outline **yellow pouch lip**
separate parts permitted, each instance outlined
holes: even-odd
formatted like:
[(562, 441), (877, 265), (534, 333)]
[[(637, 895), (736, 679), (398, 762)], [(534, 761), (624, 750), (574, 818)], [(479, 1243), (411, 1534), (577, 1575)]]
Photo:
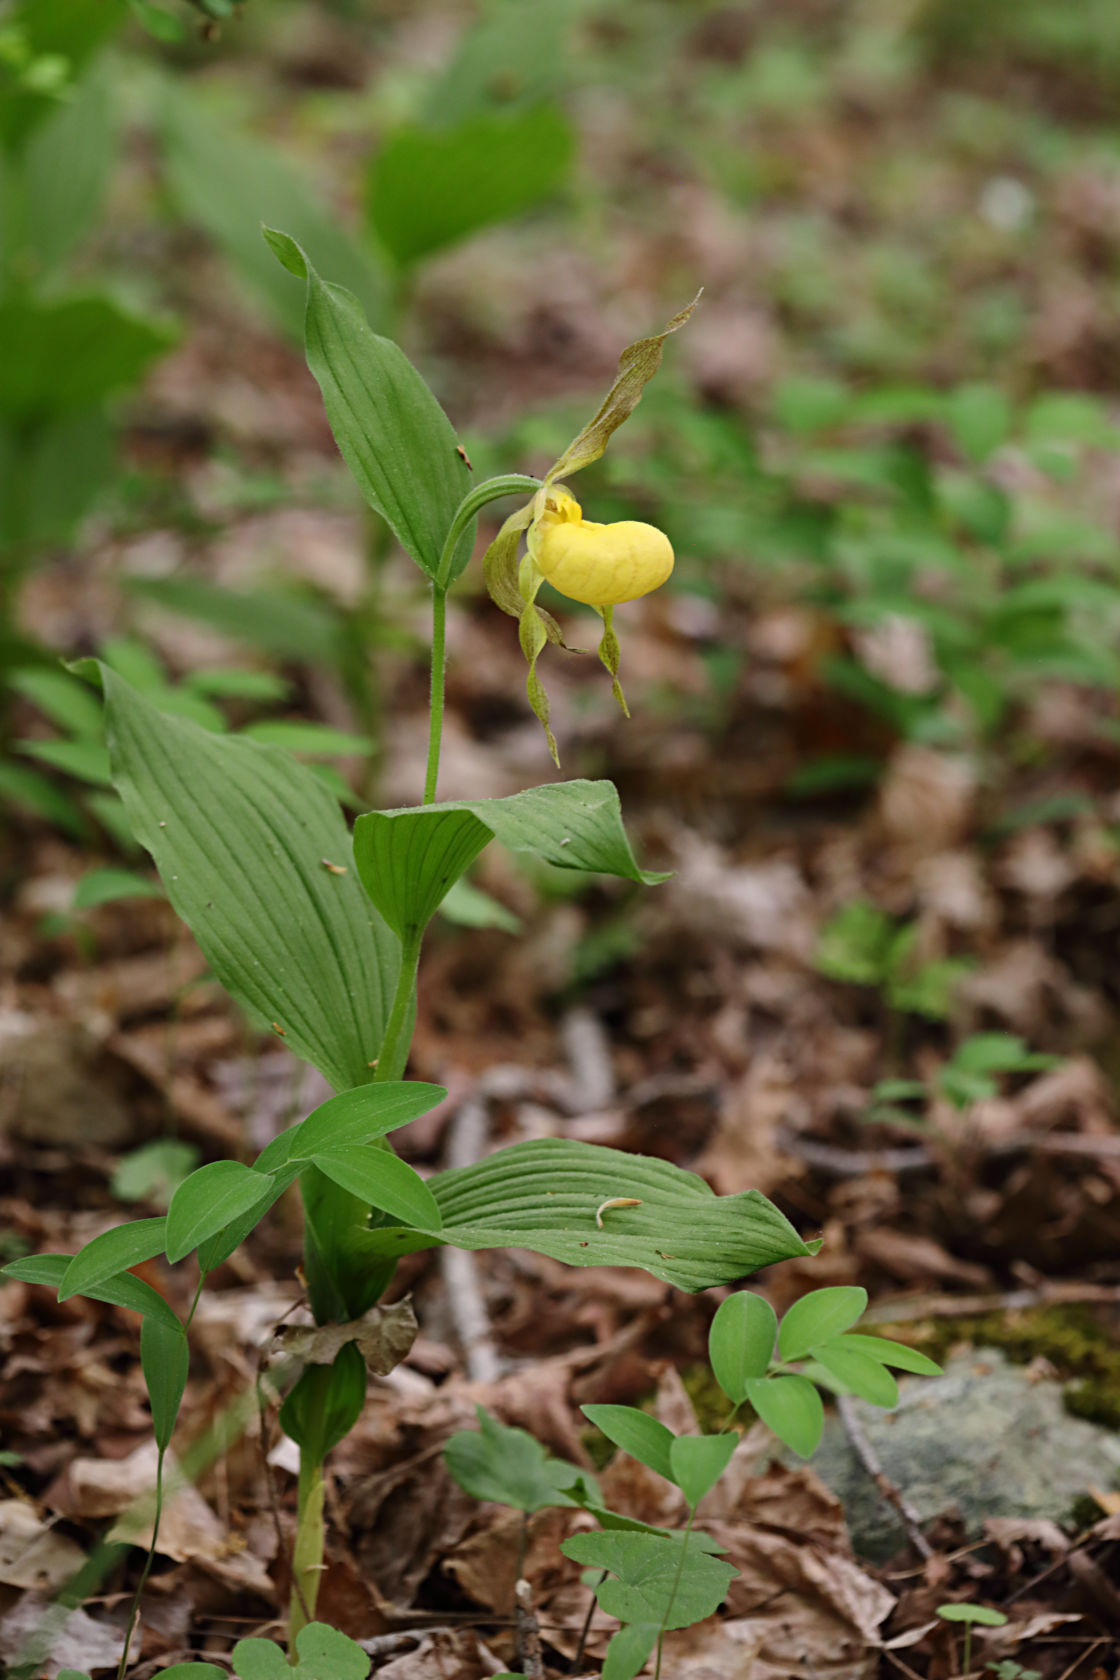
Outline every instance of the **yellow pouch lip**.
[(672, 572), (675, 557), (668, 539), (658, 528), (635, 520), (603, 524), (583, 519), (581, 506), (561, 487), (551, 487), (538, 498), (538, 510), (529, 529), (527, 541), (531, 558), (543, 577), (567, 597), (595, 607), (613, 606), (642, 597), (663, 584)]

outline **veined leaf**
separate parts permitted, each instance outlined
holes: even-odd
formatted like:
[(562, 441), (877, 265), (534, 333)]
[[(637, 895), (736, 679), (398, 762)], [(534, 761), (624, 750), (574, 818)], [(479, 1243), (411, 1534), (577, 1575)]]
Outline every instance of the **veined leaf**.
[(668, 1427), (652, 1416), (633, 1407), (613, 1404), (593, 1404), (580, 1407), (584, 1414), (610, 1441), (669, 1481), (675, 1481), (672, 1467), (671, 1452), (676, 1438)]
[(263, 1175), (266, 1187), (257, 1201), (251, 1203), (239, 1214), (199, 1244), (197, 1257), (200, 1270), (206, 1275), (226, 1260), (254, 1229), (270, 1208), (300, 1175), (301, 1163), (281, 1166), (278, 1170)]
[[(319, 1152), (332, 1151), (374, 1141), (428, 1112), (447, 1097), (445, 1087), (416, 1081), (388, 1081), (381, 1084), (363, 1086), (330, 1098), (313, 1111), (301, 1124), (282, 1136), (290, 1140), (283, 1160), (309, 1159)], [(280, 1164), (279, 1160), (270, 1158), (269, 1167)], [(268, 1170), (258, 1161), (258, 1170)]]
[(338, 875), (323, 864), (347, 855), (349, 837), (337, 805), (317, 777), (278, 749), (209, 733), (191, 722), (163, 714), (109, 670), (102, 666), (112, 775), (137, 837), (152, 855), (174, 908), (186, 921), (220, 981), (235, 998), (274, 1026), (291, 1049), (317, 1066), (337, 1089), (370, 1081), (399, 967), (399, 943), (373, 910), (353, 873)]
[(639, 1622), (624, 1626), (614, 1635), (609, 1643), (602, 1670), (602, 1680), (634, 1680), (644, 1667), (652, 1651), (660, 1630), (659, 1623)]
[[(103, 1280), (89, 1287), (84, 1293), (90, 1298), (138, 1312), (145, 1317), (155, 1318), (168, 1327), (179, 1327), (180, 1322), (173, 1310), (160, 1294), (141, 1279), (126, 1272), (116, 1277)], [(0, 1268), (0, 1274), (22, 1281), (58, 1289), (74, 1256), (60, 1254), (45, 1254), (11, 1262)]]
[(747, 1398), (763, 1422), (787, 1445), (804, 1458), (811, 1456), (819, 1444), (824, 1422), (823, 1405), (818, 1391), (809, 1379), (797, 1373), (764, 1379), (753, 1379), (749, 1385)]
[(861, 1352), (885, 1366), (918, 1374), (937, 1376), (942, 1374), (942, 1367), (926, 1355), (907, 1345), (885, 1337), (856, 1333), (847, 1333), (837, 1345)]
[(399, 1220), (425, 1228), (438, 1230), (441, 1223), (439, 1208), (427, 1185), (410, 1165), (402, 1160), (389, 1149), (355, 1145), (315, 1154), (312, 1162), (324, 1175), (361, 1200)]
[(60, 1285), (58, 1297), (60, 1301), (88, 1292), (89, 1288), (162, 1253), (166, 1243), (166, 1220), (161, 1217), (134, 1221), (105, 1231), (85, 1245), (71, 1261)]
[(656, 1623), (669, 1629), (688, 1626), (713, 1614), (723, 1600), (736, 1568), (689, 1544), (682, 1559), (681, 1553), (686, 1544), (684, 1535), (659, 1536), (643, 1533), (613, 1531), (578, 1533), (560, 1544), (563, 1553), (579, 1563), (609, 1570), (617, 1579), (605, 1581), (596, 1591), (601, 1608), (624, 1622)]
[(669, 878), (665, 872), (644, 871), (637, 865), (623, 826), (618, 792), (609, 781), (577, 780), (546, 785), (500, 799), (454, 802), (365, 814), (355, 822), (354, 854), (361, 881), (379, 912), (399, 934), (424, 927), (446, 893), (493, 836), (512, 851), (526, 852), (564, 869), (611, 874), (643, 884), (654, 884)]
[(455, 1432), (444, 1445), (444, 1462), (456, 1483), (475, 1498), (496, 1501), (530, 1513), (550, 1506), (569, 1506), (574, 1502), (561, 1488), (582, 1477), (586, 1483), (593, 1480), (573, 1465), (550, 1458), (541, 1444), (525, 1430), (504, 1425), (481, 1406), (475, 1406), (480, 1429)]
[(856, 1349), (845, 1345), (846, 1338), (840, 1337), (835, 1340), (813, 1347), (812, 1356), (847, 1389), (874, 1405), (890, 1408), (898, 1404), (899, 1394), (897, 1382), (891, 1373), (876, 1359)]
[(92, 295), (37, 302), (11, 295), (0, 307), (0, 415), (19, 425), (40, 424), (57, 416), (72, 414), (102, 402), (109, 393), (133, 382), (153, 357), (170, 348), (175, 336), (166, 324), (124, 312), (110, 298)]
[(166, 1250), (169, 1262), (175, 1263), (240, 1216), (264, 1201), (271, 1187), (269, 1178), (236, 1161), (222, 1160), (210, 1163), (196, 1170), (176, 1190), (171, 1200), (166, 1218)]
[(43, 270), (48, 271), (60, 263), (88, 232), (97, 217), (114, 159), (118, 113), (111, 80), (98, 66), (83, 78), (72, 98), (60, 104), (53, 116), (39, 127), (28, 143), (21, 171), (28, 242)]
[[(470, 475), (448, 418), (417, 370), (394, 342), (372, 332), (357, 297), (340, 287), (324, 283), (298, 243), (288, 235), (265, 228), (265, 236), (281, 264), (306, 282), (305, 342), (308, 365), (318, 384), (337, 445), (368, 503), (386, 519), (404, 549), (431, 578), (437, 576), (443, 545), (459, 505), (470, 487)], [(474, 530), (473, 522), (458, 549), (458, 571), (470, 557)]]
[[(372, 1262), (442, 1243), (467, 1249), (524, 1248), (575, 1265), (618, 1265), (639, 1267), (677, 1287), (692, 1291), (735, 1280), (778, 1260), (812, 1253), (781, 1213), (756, 1190), (719, 1198), (702, 1179), (671, 1164), (569, 1139), (544, 1139), (513, 1145), (476, 1164), (435, 1175), (428, 1182), (443, 1215), (442, 1231), (384, 1227), (361, 1233), (358, 1245)], [(641, 1205), (617, 1207), (605, 1206), (623, 1197)]]
[(738, 1443), (738, 1438), (732, 1431), (722, 1434), (696, 1435), (682, 1435), (672, 1440), (669, 1453), (672, 1478), (684, 1495), (690, 1506), (695, 1507), (713, 1487), (727, 1467)]
[(727, 1298), (719, 1307), (712, 1322), (709, 1338), (709, 1357), (714, 1375), (725, 1395), (736, 1405), (746, 1398), (748, 1381), (765, 1376), (774, 1353), (777, 1331), (777, 1319), (773, 1308), (760, 1296), (743, 1290)]
[(189, 1363), (188, 1339), (179, 1324), (173, 1329), (151, 1318), (144, 1318), (141, 1329), (141, 1361), (143, 1374), (149, 1397), (157, 1446), (166, 1451), (173, 1434), (187, 1379)]
[(805, 1357), (813, 1349), (850, 1328), (866, 1309), (868, 1297), (865, 1289), (854, 1286), (834, 1286), (813, 1291), (795, 1302), (784, 1315), (779, 1332), (778, 1347), (782, 1360), (790, 1361)]

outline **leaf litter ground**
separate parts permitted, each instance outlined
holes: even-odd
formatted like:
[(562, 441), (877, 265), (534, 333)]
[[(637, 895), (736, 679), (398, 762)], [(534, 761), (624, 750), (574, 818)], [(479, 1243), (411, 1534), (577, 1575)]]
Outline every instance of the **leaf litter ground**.
[[(564, 1136), (651, 1153), (704, 1174), (720, 1193), (759, 1187), (824, 1248), (818, 1261), (785, 1265), (759, 1281), (778, 1309), (820, 1283), (862, 1283), (887, 1326), (941, 1355), (961, 1338), (1001, 1338), (1035, 1377), (1095, 1383), (1097, 1415), (1115, 1425), (1120, 1157), (1115, 1119), (1116, 758), (1087, 691), (1051, 680), (1024, 707), (1037, 760), (1001, 768), (998, 791), (949, 751), (897, 741), (823, 682), (836, 627), (812, 604), (723, 565), (718, 618), (698, 594), (664, 595), (632, 613), (626, 655), (635, 720), (623, 730), (580, 661), (550, 677), (569, 771), (615, 778), (643, 858), (677, 873), (643, 898), (612, 882), (574, 898), (487, 852), (476, 880), (524, 922), (524, 938), (444, 928), (427, 951), (412, 1074), (449, 1085), (450, 1102), (404, 1135), (407, 1157), (424, 1171), (494, 1142)], [(372, 1646), (378, 1672), (398, 1680), (480, 1680), (506, 1662), (520, 1518), (468, 1500), (447, 1478), (438, 1449), (482, 1401), (568, 1459), (589, 1462), (580, 1404), (647, 1400), (675, 1430), (713, 1421), (701, 1364), (714, 1299), (682, 1296), (641, 1273), (580, 1272), (516, 1251), (478, 1259), (476, 1296), (428, 1254), (404, 1262), (394, 1294), (413, 1293), (423, 1332), (404, 1366), (380, 1383), (331, 1474), (332, 1547), (319, 1613)], [(121, 1156), (170, 1134), (210, 1157), (252, 1153), (327, 1094), (320, 1080), (234, 1017), (165, 904), (105, 905), (51, 932), (89, 858), (33, 824), (5, 837), (0, 982), (5, 1242), (29, 1251), (76, 1248), (121, 1216), (108, 1188)], [(973, 1597), (1004, 1606), (1012, 1625), (984, 1654), (1067, 1677), (1105, 1674), (1119, 1622), (1116, 1492), (1092, 1489), (1076, 1528), (996, 1518), (982, 1547), (945, 1511), (928, 1558), (904, 1554), (874, 1571), (854, 1557), (841, 1508), (810, 1469), (770, 1464), (753, 1433), (701, 1515), (740, 1570), (723, 1616), (672, 1637), (672, 1673), (701, 1679), (956, 1673), (939, 1602)], [(187, 566), (241, 590), (268, 575), (278, 551), (344, 604), (360, 590), (362, 530), (336, 485), (319, 406), (297, 359), (233, 310), (203, 263), (186, 346), (154, 375), (133, 439), (136, 462), (174, 482), (191, 517), (120, 526), (32, 581), (27, 625), (65, 652), (123, 622), (115, 576)], [(299, 1323), (297, 1212), (285, 1202), (218, 1280), (200, 1312), (179, 1460), (191, 1479), (171, 1504), (145, 1609), (140, 1659), (150, 1669), (276, 1628), (294, 1505), (292, 1461), (274, 1426), (245, 1401), (279, 1322)], [(5, 1498), (0, 1503), (1, 1656), (12, 1658), (49, 1596), (151, 1483), (152, 1461), (133, 1315), (11, 1284), (0, 1295)], [(418, 317), (449, 360), (450, 396), (482, 430), (512, 407), (594, 387), (610, 366), (617, 334), (587, 320), (602, 281), (582, 259), (520, 247), (517, 286), (500, 276), (501, 240), (451, 258), (424, 283)], [(777, 211), (729, 221), (721, 199), (697, 177), (678, 186), (678, 250), (635, 225), (634, 248), (665, 287), (679, 270), (714, 275), (687, 361), (690, 381), (716, 402), (749, 405), (793, 362), (799, 303), (744, 309), (733, 278), (753, 253), (774, 292), (794, 231)], [(506, 625), (467, 592), (454, 623), (445, 799), (511, 794), (541, 778), (541, 754)], [(1083, 276), (1112, 223), (1100, 213), (1106, 177), (1088, 160), (1033, 183), (1062, 230), (1028, 280), (1037, 300), (1021, 361), (1046, 383), (1091, 385), (1116, 326)], [(923, 962), (970, 957), (950, 1032), (943, 1022), (887, 1009), (877, 991), (824, 978), (814, 963), (823, 927), (857, 897), (915, 925)], [(933, 86), (913, 110), (887, 93), (863, 109), (864, 134), (835, 109), (807, 128), (768, 117), (762, 151), (809, 202), (826, 156), (840, 184), (885, 146), (918, 149), (937, 121)], [(422, 601), (391, 563), (384, 596), (398, 634), (381, 662), (388, 716), (379, 804), (414, 803), (423, 742)], [(574, 1654), (588, 1594), (558, 1548), (577, 1518), (550, 1510), (531, 1519), (524, 1565), (555, 1672)], [(1014, 1034), (1061, 1065), (1006, 1080), (961, 1115), (935, 1086), (951, 1045), (975, 1030)], [(60, 1663), (112, 1665), (135, 1559), (114, 1568), (69, 1631)], [(875, 792), (791, 800), (786, 788), (801, 764), (841, 748), (886, 762)], [(865, 330), (877, 306), (838, 189), (824, 205), (834, 283)], [(135, 620), (177, 670), (243, 657), (216, 633), (148, 611)], [(679, 1523), (672, 1490), (625, 1459), (603, 1474), (609, 1502), (649, 1522)], [(923, 1130), (864, 1121), (878, 1083), (903, 1074), (929, 1083)], [(300, 712), (344, 729), (355, 723), (335, 677), (292, 666)], [(972, 372), (969, 349), (953, 339), (954, 251), (926, 335), (954, 376)], [(881, 239), (905, 237), (904, 214), (873, 170), (866, 206)], [(709, 657), (717, 642), (743, 650), (733, 683), (714, 706)], [(692, 60), (718, 58), (728, 14), (696, 31)], [(272, 473), (282, 487), (275, 508), (252, 506), (250, 478)], [(139, 1272), (184, 1310), (183, 1283), (149, 1262)], [(625, 186), (636, 164), (603, 140), (605, 177)], [(511, 307), (484, 319), (472, 300), (495, 285)], [(950, 193), (957, 211), (978, 184), (962, 163)], [(608, 1627), (594, 1618), (590, 1653), (601, 1656)], [(1029, 820), (1072, 789), (1074, 806)], [(892, 648), (862, 650), (880, 673)]]

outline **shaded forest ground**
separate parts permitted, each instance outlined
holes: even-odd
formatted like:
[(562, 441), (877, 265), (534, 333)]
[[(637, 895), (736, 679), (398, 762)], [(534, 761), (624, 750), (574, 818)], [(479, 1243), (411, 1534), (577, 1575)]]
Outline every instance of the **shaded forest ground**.
[[(680, 556), (675, 588), (620, 613), (629, 724), (592, 659), (551, 657), (546, 672), (566, 774), (611, 776), (643, 859), (676, 874), (658, 890), (568, 884), (489, 852), (474, 878), (522, 928), (442, 926), (425, 954), (412, 1075), (448, 1085), (450, 1102), (404, 1134), (402, 1150), (421, 1169), (493, 1142), (557, 1134), (653, 1153), (704, 1174), (719, 1192), (762, 1188), (823, 1251), (758, 1280), (778, 1307), (823, 1282), (863, 1283), (880, 1322), (935, 1354), (994, 1343), (1068, 1383), (1074, 1409), (1114, 1428), (1120, 1417), (1115, 931), (1120, 920), (1114, 636), (1119, 481), (1107, 429), (1120, 354), (1120, 159), (1106, 122), (1120, 76), (1106, 33), (1031, 29), (1058, 9), (1027, 6), (976, 50), (961, 7), (919, 8), (904, 28), (868, 9), (644, 6), (602, 8), (585, 26), (569, 97), (582, 140), (575, 187), (558, 210), (478, 239), (423, 272), (399, 329), (465, 435), (477, 473), (544, 468), (609, 379), (619, 347), (705, 286), (703, 308), (583, 501), (664, 522)], [(277, 713), (377, 735), (375, 754), (336, 761), (371, 804), (418, 800), (425, 728), (424, 591), (356, 509), (303, 363), (190, 228), (157, 216), (144, 131), (137, 132), (105, 240), (112, 258), (152, 270), (186, 331), (128, 412), (128, 474), (75, 547), (50, 556), (23, 593), (24, 628), (68, 657), (124, 635), (155, 652), (171, 673), (258, 662), (290, 685)], [(320, 1613), (373, 1647), (393, 1680), (489, 1675), (490, 1651), (505, 1662), (517, 1526), (508, 1512), (474, 1505), (448, 1482), (437, 1447), (480, 1399), (564, 1456), (587, 1461), (578, 1404), (651, 1397), (675, 1426), (711, 1401), (701, 1368), (713, 1297), (683, 1297), (638, 1273), (575, 1272), (518, 1252), (480, 1260), (487, 1341), (464, 1348), (464, 1306), (431, 1254), (402, 1265), (394, 1293), (414, 1293), (423, 1337), (338, 1456), (331, 1483), (332, 1551)], [(0, 1035), (5, 1254), (75, 1248), (121, 1216), (123, 1160), (168, 1137), (210, 1157), (251, 1153), (326, 1092), (236, 1015), (164, 902), (138, 897), (75, 911), (74, 885), (93, 865), (123, 861), (106, 836), (84, 846), (16, 812), (1, 844)], [(787, 1674), (957, 1673), (935, 1605), (955, 1596), (1004, 1604), (1019, 1630), (992, 1654), (1056, 1676), (1107, 1672), (1118, 1629), (1113, 1488), (1078, 1513), (1081, 1545), (1024, 1525), (982, 1548), (944, 1516), (930, 1561), (905, 1555), (873, 1578), (851, 1561), (841, 1514), (810, 1473), (776, 1466), (716, 1511), (743, 1576), (726, 1621), (678, 1638), (676, 1675)], [(251, 1386), (272, 1326), (300, 1302), (298, 1210), (285, 1204), (217, 1278), (200, 1312), (183, 1435), (205, 1465), (165, 1533), (144, 1616), (142, 1660), (157, 1667), (276, 1622), (295, 1478), (251, 1408), (220, 1451), (205, 1443)], [(56, 1584), (150, 1475), (146, 1405), (130, 1315), (11, 1284), (0, 1293), (4, 1478), (44, 1528), (45, 1578)], [(333, 197), (374, 122), (449, 48), (457, 20), (433, 7), (368, 28), (340, 11), (290, 7), (273, 35), (194, 52), (194, 79), (308, 159)], [(513, 627), (466, 578), (453, 621), (444, 798), (510, 793), (547, 775)], [(368, 627), (377, 651), (363, 718), (340, 670), (283, 658), (147, 603), (127, 580), (170, 576), (250, 591), (294, 578)], [(535, 1518), (527, 1565), (552, 1655), (571, 1658), (587, 1595), (557, 1549), (566, 1514)], [(897, 395), (996, 384), (1011, 400), (1007, 431), (986, 454), (967, 425)], [(74, 1659), (110, 1662), (133, 1563), (104, 1581)], [(1015, 556), (959, 504), (981, 482), (1014, 509)], [(676, 1519), (644, 1477), (613, 1466), (613, 1495), (646, 1520)], [(1102, 399), (1069, 435), (1037, 406), (1055, 390)], [(156, 1177), (123, 1179), (133, 1212), (159, 1209)], [(1039, 591), (1008, 633), (999, 604), (1026, 580)], [(35, 1583), (17, 1571), (4, 1590), (18, 1631)], [(976, 1068), (961, 1047), (997, 1033), (1005, 1059)], [(52, 725), (21, 701), (18, 730), (45, 737)], [(1056, 593), (1053, 578), (1097, 582), (1098, 594)]]

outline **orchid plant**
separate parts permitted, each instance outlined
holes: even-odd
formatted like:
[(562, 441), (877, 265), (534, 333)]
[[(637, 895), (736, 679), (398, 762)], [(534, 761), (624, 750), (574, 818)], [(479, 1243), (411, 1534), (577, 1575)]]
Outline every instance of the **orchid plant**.
[[(324, 1460), (362, 1413), (369, 1374), (384, 1375), (406, 1357), (417, 1329), (408, 1300), (383, 1301), (402, 1255), (439, 1246), (529, 1249), (573, 1265), (632, 1265), (689, 1292), (736, 1282), (764, 1266), (815, 1250), (757, 1190), (718, 1197), (700, 1177), (669, 1164), (566, 1138), (537, 1139), (498, 1149), (476, 1164), (422, 1177), (392, 1149), (391, 1134), (445, 1100), (442, 1087), (405, 1078), (417, 1001), (417, 974), (424, 932), (448, 892), (491, 840), (563, 868), (653, 885), (666, 877), (638, 865), (622, 824), (617, 792), (608, 781), (562, 780), (502, 798), (438, 803), (448, 591), (471, 560), (479, 511), (503, 497), (523, 497), (486, 552), (485, 577), (496, 604), (518, 619), (531, 703), (557, 756), (537, 660), (548, 642), (563, 644), (561, 629), (538, 599), (544, 583), (595, 609), (603, 622), (600, 655), (621, 702), (613, 609), (663, 584), (674, 564), (668, 539), (635, 520), (603, 525), (585, 519), (567, 481), (601, 455), (658, 368), (666, 338), (686, 323), (693, 306), (623, 352), (615, 381), (597, 412), (542, 479), (512, 473), (472, 487), (466, 457), (438, 401), (396, 343), (372, 333), (354, 296), (323, 281), (294, 239), (268, 231), (272, 251), (305, 285), (306, 351), (341, 452), (369, 503), (431, 582), (432, 620), (430, 738), (423, 804), (365, 814), (349, 833), (332, 789), (283, 750), (161, 711), (108, 666), (87, 660), (79, 669), (102, 689), (112, 776), (130, 823), (219, 980), (252, 1018), (321, 1071), (337, 1093), (269, 1143), (254, 1161), (211, 1160), (180, 1183), (165, 1214), (108, 1229), (78, 1252), (18, 1260), (4, 1268), (8, 1276), (131, 1308), (142, 1316), (141, 1353), (159, 1449), (156, 1502), (189, 1371), (188, 1330), (202, 1287), (288, 1189), (298, 1183), (304, 1211), (303, 1282), (313, 1325), (278, 1335), (271, 1385), (283, 1394), (279, 1423), (300, 1449), (298, 1520), (292, 1563), (291, 1662), (305, 1649), (324, 1563)], [(721, 1319), (721, 1376), (732, 1399), (778, 1415), (777, 1394), (808, 1408), (804, 1379), (773, 1363), (774, 1325), (743, 1297)], [(664, 1444), (656, 1449), (694, 1506), (734, 1442)], [(188, 1288), (169, 1278), (165, 1297), (131, 1269), (158, 1256), (192, 1271)], [(669, 1615), (643, 1614), (639, 1668)], [(725, 1575), (700, 1545), (707, 1599)], [(669, 1540), (670, 1575), (680, 1581), (684, 1548)], [(847, 1300), (830, 1338), (857, 1317)], [(804, 1357), (810, 1344), (783, 1347), (783, 1358)], [(169, 1301), (193, 1298), (184, 1318)]]

